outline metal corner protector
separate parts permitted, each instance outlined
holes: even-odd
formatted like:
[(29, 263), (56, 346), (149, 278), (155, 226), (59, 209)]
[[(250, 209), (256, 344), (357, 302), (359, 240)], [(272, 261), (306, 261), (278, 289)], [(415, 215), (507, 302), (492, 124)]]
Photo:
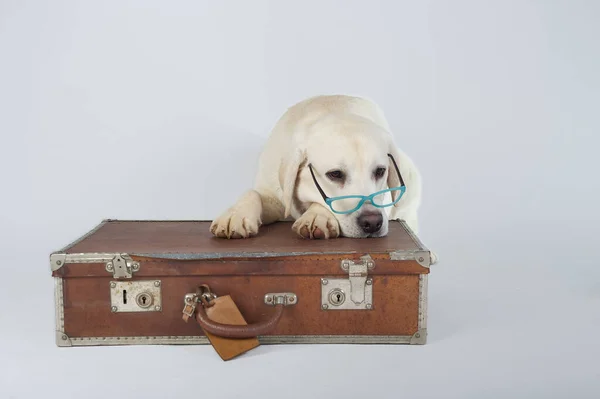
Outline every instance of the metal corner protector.
[(389, 254), (391, 260), (414, 260), (422, 266), (428, 268), (432, 265), (437, 264), (437, 255), (429, 250), (425, 249), (425, 250), (394, 251)]
[(50, 254), (50, 268), (52, 272), (56, 271), (63, 267), (66, 262), (67, 255), (64, 253), (55, 253), (57, 252)]
[(424, 251), (415, 251), (414, 255), (414, 259), (422, 266), (428, 268), (432, 265), (434, 264), (433, 259), (436, 256), (432, 256), (432, 255), (431, 251), (427, 250), (422, 250)]
[(411, 336), (409, 344), (412, 345), (425, 345), (427, 341), (427, 329), (425, 328), (421, 328), (414, 334)]
[(63, 332), (61, 331), (56, 331), (56, 345), (59, 347), (71, 347), (72, 345), (71, 339)]

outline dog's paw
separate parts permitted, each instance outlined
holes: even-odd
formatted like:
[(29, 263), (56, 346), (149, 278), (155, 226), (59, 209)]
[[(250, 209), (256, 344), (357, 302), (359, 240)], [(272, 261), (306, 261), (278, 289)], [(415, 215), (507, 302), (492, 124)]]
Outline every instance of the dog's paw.
[(340, 233), (339, 224), (337, 220), (329, 211), (325, 210), (319, 212), (309, 209), (299, 218), (293, 224), (292, 229), (300, 236), (307, 239), (329, 239), (339, 237)]
[(227, 211), (211, 223), (210, 229), (211, 233), (217, 237), (231, 239), (247, 238), (257, 235), (261, 222), (259, 218), (250, 216), (246, 217), (242, 216), (234, 211)]

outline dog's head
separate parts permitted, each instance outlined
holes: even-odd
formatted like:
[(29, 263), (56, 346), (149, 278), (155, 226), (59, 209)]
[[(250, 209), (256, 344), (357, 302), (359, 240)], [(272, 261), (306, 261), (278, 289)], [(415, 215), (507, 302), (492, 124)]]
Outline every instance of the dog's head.
[[(388, 231), (388, 220), (386, 208), (375, 206), (393, 202), (401, 195), (401, 191), (394, 191), (373, 198), (373, 202), (365, 201), (356, 209), (362, 199), (352, 196), (368, 196), (386, 189), (400, 187), (401, 181), (396, 166), (402, 171), (403, 154), (399, 152), (393, 141), (391, 134), (383, 128), (368, 120), (360, 118), (339, 118), (331, 117), (314, 124), (308, 128), (302, 142), (295, 145), (295, 151), (284, 159), (280, 173), (280, 180), (283, 190), (286, 217), (294, 212), (297, 216), (305, 212), (311, 203), (319, 203), (331, 211), (339, 223), (342, 235), (346, 237), (384, 237)], [(402, 202), (397, 202), (392, 206), (398, 206)]]

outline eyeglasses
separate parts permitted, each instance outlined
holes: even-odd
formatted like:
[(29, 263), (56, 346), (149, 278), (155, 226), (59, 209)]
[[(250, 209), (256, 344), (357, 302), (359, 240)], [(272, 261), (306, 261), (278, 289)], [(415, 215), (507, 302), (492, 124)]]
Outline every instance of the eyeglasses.
[[(333, 197), (328, 197), (324, 192), (317, 181), (311, 164), (308, 165), (315, 184), (325, 202), (334, 213), (343, 214), (348, 214), (354, 212), (360, 208), (364, 203), (368, 201), (376, 207), (383, 208), (391, 206), (395, 204), (401, 199), (405, 192), (406, 188), (401, 174), (395, 160), (391, 154), (388, 154), (394, 166), (400, 182), (400, 186), (379, 191), (367, 196), (359, 195), (352, 195)], [(397, 197), (394, 201), (392, 192), (399, 192)], [(387, 194), (391, 195), (387, 199)]]

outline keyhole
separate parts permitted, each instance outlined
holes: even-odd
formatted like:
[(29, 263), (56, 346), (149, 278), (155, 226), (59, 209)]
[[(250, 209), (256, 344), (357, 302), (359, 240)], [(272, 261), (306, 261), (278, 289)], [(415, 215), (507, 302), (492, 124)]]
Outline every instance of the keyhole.
[(127, 304), (127, 291), (125, 290), (123, 290), (123, 303), (126, 304)]
[(338, 306), (344, 303), (345, 299), (345, 295), (344, 292), (338, 289), (335, 289), (329, 293), (329, 303), (335, 306)]
[(137, 305), (143, 308), (147, 308), (151, 306), (153, 301), (153, 299), (151, 295), (147, 293), (140, 293), (136, 298)]

